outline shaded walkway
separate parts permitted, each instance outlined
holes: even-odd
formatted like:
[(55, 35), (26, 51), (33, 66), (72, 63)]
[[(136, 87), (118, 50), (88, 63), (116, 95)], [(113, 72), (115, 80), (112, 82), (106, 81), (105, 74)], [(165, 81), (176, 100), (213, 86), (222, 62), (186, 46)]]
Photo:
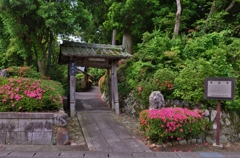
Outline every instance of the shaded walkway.
[(77, 115), (88, 147), (90, 151), (119, 152), (152, 152), (149, 148), (129, 130), (122, 124), (118, 120), (114, 119), (113, 115), (115, 115), (111, 109), (109, 108), (108, 104), (101, 100), (99, 87), (92, 87), (89, 91), (85, 92), (76, 93), (77, 104), (76, 107), (77, 111)]
[(115, 115), (111, 112), (95, 111), (89, 112), (81, 112), (77, 114), (79, 120), (81, 125), (86, 142), (88, 147), (90, 151), (98, 151), (113, 152), (111, 151), (118, 152), (151, 152), (151, 151), (142, 141), (132, 134), (129, 130), (116, 120), (114, 119), (112, 115)]
[(94, 86), (89, 89), (83, 92), (76, 92), (76, 110), (77, 112), (89, 110), (112, 110), (110, 109), (109, 109), (109, 105), (101, 99), (100, 91), (99, 87)]

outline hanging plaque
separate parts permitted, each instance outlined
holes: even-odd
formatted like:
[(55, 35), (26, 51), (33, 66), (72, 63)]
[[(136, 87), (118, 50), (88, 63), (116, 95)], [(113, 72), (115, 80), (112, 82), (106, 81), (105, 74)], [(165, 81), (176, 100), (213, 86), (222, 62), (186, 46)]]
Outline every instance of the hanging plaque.
[(70, 61), (69, 70), (70, 77), (71, 76), (75, 76), (76, 74), (76, 62), (74, 61)]

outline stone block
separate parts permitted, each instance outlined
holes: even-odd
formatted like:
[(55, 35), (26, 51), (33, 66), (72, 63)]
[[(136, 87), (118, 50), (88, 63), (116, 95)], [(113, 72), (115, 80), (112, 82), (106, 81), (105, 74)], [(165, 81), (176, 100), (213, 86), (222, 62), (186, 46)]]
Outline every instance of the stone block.
[(225, 118), (225, 123), (226, 125), (230, 125), (231, 123), (229, 119), (227, 118)]
[(180, 145), (187, 144), (187, 141), (185, 140), (179, 140), (179, 143)]
[(38, 144), (51, 144), (52, 138), (52, 131), (39, 131), (41, 132), (35, 131), (37, 132), (33, 132), (32, 143), (32, 144), (36, 145), (35, 144), (37, 145)]
[(32, 133), (30, 132), (7, 132), (6, 143), (7, 144), (17, 144), (30, 145), (31, 143), (32, 137)]
[(3, 131), (7, 132), (18, 131), (19, 131), (19, 120), (17, 119), (2, 119), (2, 123)]
[(210, 114), (209, 110), (206, 109), (205, 111), (205, 115), (207, 118)]
[(6, 123), (3, 124), (3, 120), (5, 119), (0, 119), (0, 132), (5, 132), (6, 130), (5, 131), (6, 126), (5, 128)]
[(52, 131), (53, 125), (53, 121), (49, 119), (50, 120), (45, 120), (44, 124), (44, 128), (43, 131)]
[(0, 144), (6, 144), (6, 133), (0, 133)]
[(212, 110), (211, 113), (211, 121), (214, 121), (215, 117), (216, 119), (217, 111), (216, 110)]
[(221, 143), (225, 143), (229, 141), (228, 140), (226, 136), (225, 135), (221, 135), (219, 139), (219, 140)]
[(0, 112), (0, 119), (52, 119), (54, 114), (52, 113), (47, 113), (39, 112), (41, 113), (35, 112), (30, 112), (32, 113), (28, 112)]
[(218, 144), (214, 143), (213, 142), (213, 147), (220, 149), (223, 149), (223, 144), (216, 145)]
[(7, 144), (16, 144), (17, 134), (17, 132), (7, 132), (6, 143)]
[(197, 139), (197, 143), (203, 143), (203, 139), (202, 138), (198, 138), (200, 139)]
[(190, 139), (190, 144), (196, 144), (197, 143), (197, 139)]
[(39, 131), (37, 132), (42, 131), (43, 131), (44, 125), (44, 121), (42, 120), (32, 120), (33, 124), (34, 132)]
[(34, 128), (32, 127), (34, 127), (33, 124), (32, 120), (30, 119), (20, 119), (19, 122), (19, 131), (33, 132), (34, 130)]
[(208, 136), (207, 135), (206, 140), (208, 143), (212, 143), (216, 142), (216, 140)]

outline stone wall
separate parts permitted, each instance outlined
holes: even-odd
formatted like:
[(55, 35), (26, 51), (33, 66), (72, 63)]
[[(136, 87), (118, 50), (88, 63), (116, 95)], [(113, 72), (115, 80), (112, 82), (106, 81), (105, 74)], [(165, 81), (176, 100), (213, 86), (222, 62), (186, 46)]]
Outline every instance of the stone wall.
[(0, 112), (0, 144), (20, 144), (24, 145), (31, 144), (37, 145), (35, 144), (52, 144), (53, 134), (53, 126), (57, 125), (58, 126), (65, 126), (66, 124), (65, 118), (67, 115), (60, 113), (24, 113), (18, 112), (20, 113), (14, 112)]
[[(239, 115), (235, 112), (229, 112), (221, 111), (220, 116), (220, 140), (219, 138), (220, 143), (232, 142), (236, 141), (240, 139), (240, 127), (239, 125), (240, 119)], [(205, 118), (212, 122), (213, 124), (212, 130), (208, 131), (208, 134), (205, 139), (206, 139), (207, 142), (212, 143), (216, 142), (216, 130), (217, 126), (216, 123), (216, 119), (217, 111), (213, 109), (209, 109), (205, 111)]]

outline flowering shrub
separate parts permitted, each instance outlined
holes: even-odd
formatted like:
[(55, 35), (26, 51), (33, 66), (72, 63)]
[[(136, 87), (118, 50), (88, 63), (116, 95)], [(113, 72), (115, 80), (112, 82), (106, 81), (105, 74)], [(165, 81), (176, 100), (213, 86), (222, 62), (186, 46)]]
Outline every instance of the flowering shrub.
[(142, 130), (146, 131), (146, 135), (150, 137), (150, 140), (159, 142), (160, 143), (164, 141), (174, 140), (189, 139), (194, 137), (200, 134), (204, 134), (206, 130), (210, 127), (210, 123), (205, 119), (201, 117), (204, 113), (200, 110), (190, 110), (186, 108), (163, 108), (160, 110), (156, 109), (150, 110), (145, 110), (140, 113), (140, 126)]
[(0, 110), (1, 112), (12, 111), (26, 111), (30, 112), (35, 111), (53, 111), (58, 109), (62, 106), (63, 98), (62, 99), (63, 93), (63, 89), (61, 85), (57, 82), (50, 80), (41, 80), (26, 78), (8, 78), (0, 77)]

